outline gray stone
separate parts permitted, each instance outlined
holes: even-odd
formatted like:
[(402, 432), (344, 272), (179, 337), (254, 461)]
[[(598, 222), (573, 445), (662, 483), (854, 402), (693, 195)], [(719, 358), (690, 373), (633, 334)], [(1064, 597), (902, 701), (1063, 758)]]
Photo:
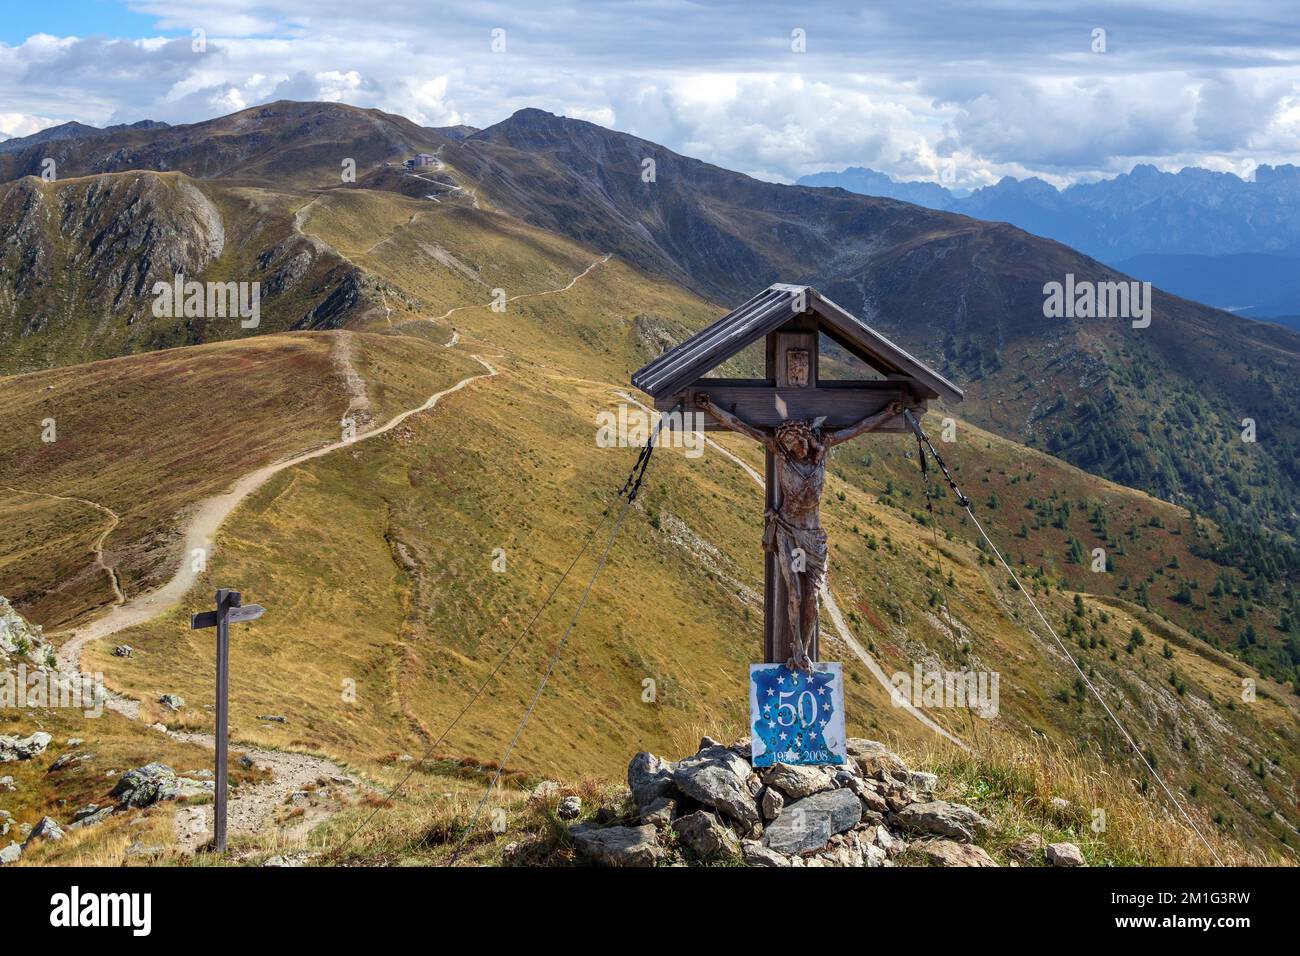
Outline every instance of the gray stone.
[(287, 724), (288, 718), (283, 715), (261, 715), (257, 716), (258, 720), (278, 723)]
[(245, 769), (253, 769), (257, 766), (250, 756), (244, 754), (239, 759), (239, 765)]
[(762, 841), (764, 846), (782, 853), (792, 855), (825, 846), (833, 835), (850, 829), (861, 821), (862, 803), (850, 790), (835, 789), (813, 795), (787, 805), (763, 834)]
[(133, 648), (129, 645), (117, 645), (114, 650), (114, 656), (121, 658), (129, 658), (133, 656)]
[(822, 861), (825, 866), (841, 868), (862, 868), (865, 864), (862, 852), (855, 845), (843, 844), (816, 854), (816, 858)]
[(632, 793), (632, 799), (638, 810), (642, 812), (660, 798), (672, 796), (674, 791), (673, 772), (673, 764), (645, 751), (636, 753), (629, 764), (627, 772), (627, 781)]
[(0, 735), (0, 763), (30, 759), (43, 753), (52, 741), (52, 736), (47, 733), (38, 731), (24, 738), (8, 735)]
[(790, 800), (798, 800), (834, 788), (834, 782), (819, 767), (790, 765), (778, 763), (768, 770), (762, 779), (770, 789), (774, 787)]
[(752, 738), (747, 736), (741, 738), (729, 745), (729, 749), (738, 756), (747, 761), (752, 761)]
[(1079, 867), (1086, 866), (1086, 862), (1080, 849), (1077, 845), (1066, 842), (1048, 844), (1045, 849), (1046, 859), (1052, 866), (1061, 867)]
[(579, 797), (572, 795), (563, 798), (557, 810), (558, 817), (563, 820), (569, 820), (577, 818), (580, 814), (582, 809), (582, 804)]
[(96, 825), (104, 821), (113, 813), (115, 808), (111, 806), (99, 807), (95, 808), (93, 812), (85, 813), (85, 809), (96, 806), (92, 804), (80, 811), (68, 828), (69, 832)]
[(981, 848), (968, 843), (962, 843), (946, 839), (925, 839), (912, 845), (931, 865), (949, 867), (996, 867), (997, 863)]
[(669, 826), (673, 820), (677, 807), (677, 802), (670, 797), (660, 797), (649, 804), (640, 812), (640, 823), (649, 824), (661, 829)]
[(153, 763), (128, 771), (119, 780), (110, 795), (118, 798), (123, 807), (142, 807), (151, 805), (161, 799), (163, 789), (176, 781), (175, 773), (171, 768), (159, 763)]
[(862, 775), (882, 779), (900, 773), (905, 780), (908, 769), (902, 760), (880, 742), (859, 738), (849, 738), (846, 742), (847, 753), (857, 764)]
[(757, 841), (747, 840), (742, 845), (742, 855), (745, 862), (751, 866), (778, 868), (792, 866), (792, 861), (790, 857), (769, 848)]
[(215, 794), (215, 781), (203, 781), (182, 777), (178, 777), (172, 780), (162, 783), (158, 792), (158, 801), (182, 800)]
[(159, 697), (158, 702), (172, 711), (179, 711), (185, 706), (185, 702), (183, 698), (178, 695), (172, 694), (164, 694)]
[(969, 807), (944, 801), (932, 801), (925, 803), (916, 803), (897, 811), (896, 820), (900, 826), (908, 830), (947, 837), (970, 843), (986, 834), (991, 826), (991, 822)]
[(535, 787), (530, 795), (530, 799), (536, 801), (546, 800), (558, 796), (560, 792), (560, 786), (556, 781), (544, 780)]
[(734, 856), (740, 851), (739, 842), (735, 836), (713, 812), (701, 810), (681, 817), (672, 826), (678, 836), (680, 843), (693, 851), (700, 860), (708, 861), (725, 856)]
[(697, 752), (705, 750), (714, 747), (719, 747), (723, 745), (720, 742), (706, 735), (701, 738)]
[(16, 842), (11, 842), (8, 846), (0, 850), (0, 865), (10, 864), (18, 861), (21, 856), (23, 848), (22, 845)]
[(891, 859), (900, 854), (907, 846), (906, 841), (896, 836), (886, 826), (876, 826), (872, 841), (879, 848)]
[(760, 808), (764, 821), (771, 821), (776, 819), (785, 805), (785, 798), (780, 791), (772, 787), (767, 787), (760, 795)]
[(895, 780), (891, 780), (880, 784), (880, 792), (890, 810), (894, 812), (899, 812), (909, 805), (926, 802), (918, 799), (918, 795), (905, 785)]
[(47, 772), (52, 772), (61, 770), (75, 762), (84, 762), (93, 759), (96, 755), (93, 753), (86, 753), (70, 751), (59, 756), (50, 766)]
[(864, 862), (863, 865), (867, 867), (878, 867), (891, 865), (889, 856), (887, 852), (875, 843), (865, 843), (860, 846)]
[(64, 839), (64, 832), (56, 821), (48, 816), (43, 816), (31, 830), (23, 844), (24, 850), (39, 840), (57, 841)]
[(12, 776), (4, 776), (0, 778), (0, 792), (15, 792), (17, 787)]
[(91, 803), (76, 811), (73, 816), (74, 822), (84, 819), (98, 812), (103, 809), (96, 804)]
[(635, 827), (617, 826), (600, 829), (590, 825), (583, 824), (571, 827), (570, 832), (578, 853), (590, 862), (611, 866), (653, 866), (663, 852), (658, 843), (656, 827), (649, 825)]
[(726, 748), (717, 746), (704, 749), (698, 755), (681, 760), (674, 769), (672, 779), (682, 793), (722, 813), (729, 818), (741, 824), (748, 831), (760, 825), (761, 819), (753, 796), (746, 784), (752, 772), (749, 763)]
[(939, 781), (936, 774), (919, 771), (911, 771), (907, 774), (906, 785), (911, 789), (933, 795)]

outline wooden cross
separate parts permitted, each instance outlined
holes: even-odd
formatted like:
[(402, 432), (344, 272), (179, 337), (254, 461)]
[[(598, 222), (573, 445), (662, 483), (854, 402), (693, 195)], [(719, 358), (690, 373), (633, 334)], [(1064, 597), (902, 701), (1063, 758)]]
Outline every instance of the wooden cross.
[(214, 824), (213, 849), (218, 853), (225, 853), (227, 840), (228, 740), (229, 653), (229, 627), (231, 623), (249, 622), (260, 618), (266, 609), (259, 605), (243, 605), (240, 592), (224, 588), (215, 591), (216, 609), (192, 615), (191, 629), (201, 629), (215, 627), (217, 631), (216, 662), (216, 699)]
[[(810, 287), (776, 283), (635, 373), (631, 382), (651, 396), (658, 411), (702, 409), (704, 430), (731, 429), (761, 441), (766, 448), (764, 650), (766, 662), (794, 662), (802, 667), (819, 658), (816, 595), (801, 595), (792, 603), (787, 588), (792, 586), (814, 592), (825, 570), (825, 540), (816, 518), (824, 471), (824, 451), (832, 445), (866, 431), (902, 433), (909, 430), (901, 411), (911, 409), (919, 416), (933, 398), (961, 401), (963, 394), (956, 386)], [(711, 378), (707, 374), (761, 338), (766, 341), (764, 379)], [(825, 341), (869, 365), (871, 372), (836, 379), (821, 359)], [(798, 449), (800, 439), (811, 445), (811, 457), (804, 457)], [(795, 562), (802, 562), (805, 570), (790, 574)], [(799, 500), (783, 500), (792, 489)], [(694, 427), (678, 420), (670, 427)]]

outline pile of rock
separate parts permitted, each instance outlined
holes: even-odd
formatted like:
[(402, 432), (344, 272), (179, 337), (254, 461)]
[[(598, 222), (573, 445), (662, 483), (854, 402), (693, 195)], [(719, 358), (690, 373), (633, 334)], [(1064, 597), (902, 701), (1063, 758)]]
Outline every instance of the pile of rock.
[(699, 862), (738, 862), (769, 867), (891, 866), (904, 851), (914, 862), (948, 866), (998, 866), (977, 843), (988, 835), (993, 824), (973, 808), (934, 798), (938, 780), (933, 774), (910, 770), (899, 757), (877, 741), (849, 739), (847, 762), (841, 766), (809, 767), (779, 764), (769, 768), (752, 767), (749, 738), (727, 746), (706, 737), (695, 755), (673, 763), (647, 752), (638, 753), (629, 764), (630, 812), (613, 826), (589, 822), (572, 825), (569, 832), (579, 856), (587, 862), (605, 865), (648, 866), (671, 861), (678, 851)]

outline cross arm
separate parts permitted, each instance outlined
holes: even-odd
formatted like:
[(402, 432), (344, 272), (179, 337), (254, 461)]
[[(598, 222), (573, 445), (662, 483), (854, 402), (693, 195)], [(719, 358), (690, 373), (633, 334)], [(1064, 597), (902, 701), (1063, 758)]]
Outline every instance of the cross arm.
[(775, 450), (775, 444), (773, 435), (748, 423), (736, 415), (732, 414), (717, 406), (706, 393), (700, 392), (695, 395), (695, 404), (710, 415), (717, 421), (729, 429), (752, 438), (762, 444), (769, 450)]
[(828, 448), (850, 440), (862, 434), (879, 429), (883, 424), (901, 414), (905, 406), (899, 401), (892, 401), (881, 411), (875, 414), (867, 416), (856, 423), (842, 428), (823, 430), (823, 438)]

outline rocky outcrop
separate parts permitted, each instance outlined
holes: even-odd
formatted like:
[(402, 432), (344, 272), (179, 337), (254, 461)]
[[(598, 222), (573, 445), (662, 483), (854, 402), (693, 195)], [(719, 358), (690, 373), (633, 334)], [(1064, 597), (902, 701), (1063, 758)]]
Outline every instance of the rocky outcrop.
[(54, 819), (48, 816), (43, 816), (29, 833), (23, 845), (23, 849), (26, 850), (38, 841), (58, 841), (63, 839), (65, 835), (62, 829)]
[(31, 624), (18, 613), (7, 598), (0, 596), (0, 666), (23, 664), (45, 666), (51, 662), (54, 653), (52, 647), (44, 637), (41, 626)]
[(47, 748), (52, 740), (51, 734), (43, 732), (36, 732), (24, 738), (11, 735), (0, 735), (0, 763), (31, 759), (43, 753)]
[(183, 799), (214, 793), (214, 782), (177, 776), (173, 769), (160, 763), (152, 763), (126, 772), (118, 782), (111, 794), (119, 799), (121, 808), (144, 807), (160, 801)]

